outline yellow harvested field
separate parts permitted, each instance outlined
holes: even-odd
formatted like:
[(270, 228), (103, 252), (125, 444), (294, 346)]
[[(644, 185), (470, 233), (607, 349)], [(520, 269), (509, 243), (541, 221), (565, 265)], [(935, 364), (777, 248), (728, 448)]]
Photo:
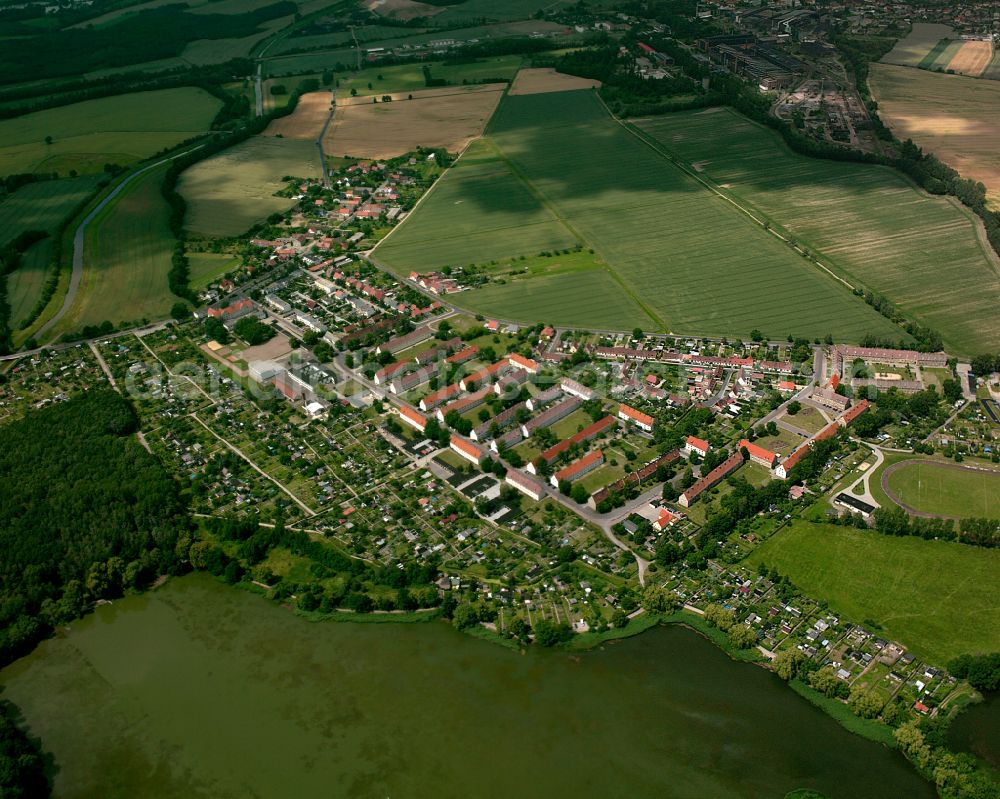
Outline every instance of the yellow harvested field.
[(276, 136), (280, 135), (285, 138), (313, 141), (317, 140), (329, 114), (331, 105), (331, 91), (320, 91), (307, 93), (301, 96), (294, 112), (290, 115), (272, 121), (264, 132), (264, 136)]
[(882, 63), (893, 64), (916, 67), (941, 40), (953, 38), (954, 32), (950, 26), (942, 24), (928, 23), (915, 23), (909, 35), (898, 41), (891, 51), (881, 59)]
[(515, 95), (525, 95), (565, 91), (581, 89), (599, 88), (602, 84), (599, 80), (588, 79), (556, 72), (553, 68), (527, 68), (519, 71), (508, 94)]
[(975, 77), (981, 76), (993, 58), (993, 47), (991, 41), (965, 41), (959, 51), (951, 60), (945, 70)]
[(323, 149), (328, 155), (367, 158), (388, 158), (404, 154), (420, 147), (442, 148), (454, 153), (460, 152), (474, 139), (481, 135), (503, 94), (503, 84), (496, 84), (462, 90), (455, 89), (412, 92), (412, 100), (406, 98), (411, 95), (393, 95), (394, 101), (387, 103), (362, 102), (349, 105), (339, 105), (323, 141)]
[(870, 86), (883, 120), (900, 140), (910, 138), (919, 146), (956, 170), (964, 177), (980, 181), (986, 186), (990, 199), (995, 202), (1000, 201), (1000, 127), (996, 123), (1000, 116), (1000, 82), (874, 63), (870, 75)]

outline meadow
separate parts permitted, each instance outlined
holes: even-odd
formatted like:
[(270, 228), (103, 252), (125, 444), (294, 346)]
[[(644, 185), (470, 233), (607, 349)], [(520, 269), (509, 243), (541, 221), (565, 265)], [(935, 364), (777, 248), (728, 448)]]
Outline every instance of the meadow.
[[(24, 172), (55, 172), (66, 174), (73, 170), (79, 173), (100, 172), (106, 163), (129, 165), (207, 131), (222, 102), (200, 88), (185, 87), (147, 92), (139, 92), (81, 102), (0, 121), (0, 175)], [(52, 144), (46, 143), (46, 137), (51, 137)]]
[(438, 62), (430, 62), (367, 68), (353, 75), (341, 77), (338, 81), (338, 94), (344, 98), (353, 91), (363, 97), (404, 92), (413, 92), (427, 88), (423, 68), (427, 66), (433, 78), (446, 80), (449, 84), (476, 83), (490, 79), (513, 80), (523, 62), (522, 56), (515, 55), (486, 59), (469, 63), (449, 64)]
[(195, 233), (210, 236), (236, 236), (274, 212), (282, 213), (296, 204), (292, 199), (274, 196), (275, 192), (284, 187), (283, 176), (312, 177), (319, 175), (319, 160), (316, 146), (312, 142), (257, 136), (193, 165), (183, 173), (178, 184), (178, 190), (188, 203), (185, 227)]
[(1000, 105), (1000, 82), (909, 69), (876, 63), (871, 70), (869, 82), (873, 96), (879, 104), (879, 113), (884, 123), (902, 140), (910, 138), (919, 146), (958, 171), (964, 177), (984, 182), (991, 202), (1000, 203), (1000, 132), (996, 124), (996, 110)]
[(220, 253), (208, 253), (188, 252), (189, 266), (189, 284), (192, 289), (197, 290), (201, 289), (230, 272), (238, 268), (240, 264), (239, 259), (232, 255)]
[(907, 537), (891, 537), (847, 527), (796, 521), (763, 543), (746, 560), (751, 568), (761, 562), (774, 567), (807, 594), (828, 601), (831, 608), (853, 622), (876, 621), (892, 637), (911, 649), (916, 655), (942, 665), (961, 653), (995, 651), (999, 643), (996, 630), (1000, 629), (1000, 600), (994, 588), (1000, 581), (1000, 552), (960, 544)]
[(820, 256), (822, 262), (845, 276), (852, 284), (884, 294), (909, 317), (940, 331), (948, 349), (964, 354), (1000, 348), (1000, 329), (992, 322), (1000, 299), (1000, 283), (986, 243), (980, 240), (976, 217), (950, 198), (934, 198), (913, 186), (905, 177), (887, 168), (810, 158), (793, 153), (775, 133), (753, 123), (729, 109), (712, 112), (684, 112), (638, 122), (640, 127), (691, 168)]
[[(617, 329), (645, 328), (720, 335), (747, 335), (756, 327), (775, 337), (790, 334), (856, 340), (868, 333), (899, 336), (893, 326), (759, 225), (700, 185), (697, 181), (614, 121), (590, 90), (506, 97), (488, 128), (485, 142), (477, 143), (401, 227), (376, 251), (378, 258), (399, 271), (476, 262), (579, 244), (594, 251), (605, 265), (602, 279), (588, 272), (586, 296), (601, 287), (600, 312), (589, 325)], [(577, 326), (587, 324), (582, 307), (565, 301), (580, 279), (570, 274), (532, 275), (461, 295), (459, 304), (506, 318), (535, 318)]]
[(887, 481), (889, 489), (899, 501), (918, 511), (953, 517), (965, 517), (1000, 518), (1000, 472), (959, 468), (955, 465), (929, 463), (925, 461), (913, 461), (897, 468), (888, 474)]
[(86, 231), (84, 274), (74, 303), (59, 324), (59, 330), (77, 330), (85, 325), (98, 324), (106, 320), (115, 323), (165, 317), (177, 298), (169, 291), (167, 279), (174, 242), (168, 223), (169, 208), (162, 196), (160, 188), (167, 166), (150, 171), (132, 183), (91, 222)]

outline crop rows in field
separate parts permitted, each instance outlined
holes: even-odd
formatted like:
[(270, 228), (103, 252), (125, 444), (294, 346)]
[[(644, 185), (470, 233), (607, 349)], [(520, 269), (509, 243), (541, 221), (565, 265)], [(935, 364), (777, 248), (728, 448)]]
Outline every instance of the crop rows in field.
[[(756, 327), (772, 335), (826, 335), (851, 340), (869, 333), (898, 335), (897, 329), (766, 231), (612, 120), (590, 91), (506, 97), (488, 130), (488, 141), (475, 150), (476, 168), (491, 176), (479, 183), (454, 178), (463, 167), (461, 161), (376, 256), (401, 271), (488, 260), (496, 254), (515, 255), (523, 236), (539, 222), (518, 217), (529, 208), (554, 220), (586, 247), (593, 248), (610, 270), (602, 287), (604, 298), (597, 327), (627, 329), (637, 325), (695, 333), (747, 335)], [(529, 307), (542, 319), (558, 321), (572, 313), (574, 326), (584, 324), (580, 310), (567, 300), (567, 289), (577, 278), (562, 276), (552, 280), (534, 274), (501, 287), (491, 286), (461, 297), (463, 302), (480, 310), (499, 297), (497, 315), (525, 319)], [(522, 313), (510, 307), (516, 298)]]
[(97, 187), (97, 175), (33, 183), (20, 188), (0, 204), (0, 247), (24, 231), (33, 230), (55, 231), (64, 218), (82, 203)]
[(809, 158), (792, 153), (776, 135), (728, 110), (716, 113), (683, 113), (641, 122), (641, 127), (686, 162), (696, 166), (707, 177), (759, 211), (848, 275), (851, 281), (884, 294), (906, 312), (941, 332), (947, 344), (961, 353), (1000, 345), (1000, 332), (995, 324), (995, 310), (1000, 302), (1000, 281), (980, 240), (971, 214), (945, 198), (931, 198), (890, 169)]

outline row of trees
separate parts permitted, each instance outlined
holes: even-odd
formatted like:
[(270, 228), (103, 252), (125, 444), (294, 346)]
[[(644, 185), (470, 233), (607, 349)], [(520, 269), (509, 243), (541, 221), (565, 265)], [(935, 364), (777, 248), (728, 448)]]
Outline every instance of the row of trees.
[(926, 539), (940, 539), (989, 548), (1000, 547), (1000, 520), (981, 518), (964, 518), (959, 521), (957, 531), (954, 519), (912, 517), (900, 507), (894, 506), (877, 509), (872, 515), (875, 528), (879, 533), (896, 536), (914, 536)]

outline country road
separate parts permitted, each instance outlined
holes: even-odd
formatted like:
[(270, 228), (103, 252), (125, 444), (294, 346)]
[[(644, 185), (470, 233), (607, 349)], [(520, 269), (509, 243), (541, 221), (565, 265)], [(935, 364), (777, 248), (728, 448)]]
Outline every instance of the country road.
[(73, 303), (83, 275), (86, 227), (128, 186), (136, 179), (146, 173), (168, 162), (201, 148), (203, 144), (161, 160), (133, 172), (114, 188), (106, 197), (101, 200), (81, 222), (74, 234), (72, 268), (70, 283), (64, 301), (58, 312), (35, 333), (34, 337), (39, 340), (61, 320)]

